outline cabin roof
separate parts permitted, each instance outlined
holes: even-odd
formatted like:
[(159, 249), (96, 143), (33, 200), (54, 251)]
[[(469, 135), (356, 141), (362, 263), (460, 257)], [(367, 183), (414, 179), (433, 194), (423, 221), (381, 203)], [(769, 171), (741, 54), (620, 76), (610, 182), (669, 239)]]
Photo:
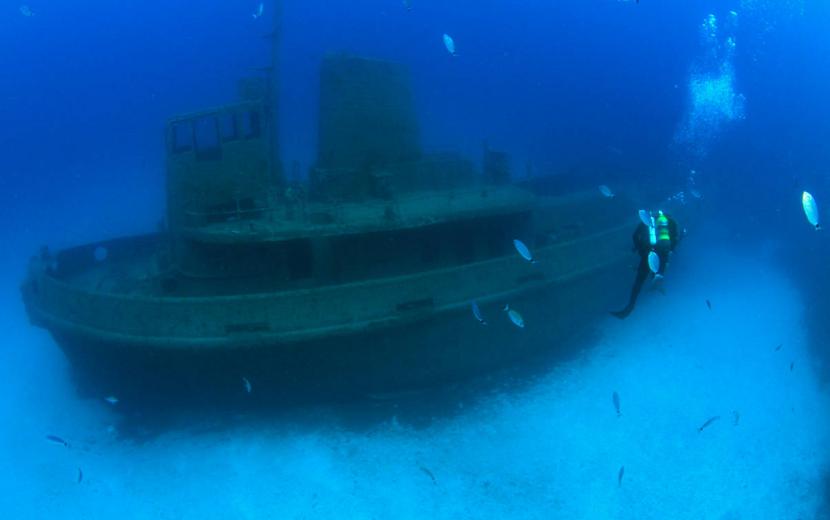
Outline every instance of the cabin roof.
[[(336, 236), (408, 229), (456, 221), (527, 212), (534, 208), (538, 200), (531, 192), (508, 185), (471, 188), (458, 190), (415, 192), (399, 196), (392, 200), (373, 199), (359, 202), (327, 203), (309, 203), (289, 209), (278, 207), (256, 219), (240, 218), (230, 213), (227, 220), (182, 230), (187, 238), (203, 242), (221, 243), (268, 242), (305, 238)], [(286, 211), (293, 212), (293, 218), (286, 218)]]

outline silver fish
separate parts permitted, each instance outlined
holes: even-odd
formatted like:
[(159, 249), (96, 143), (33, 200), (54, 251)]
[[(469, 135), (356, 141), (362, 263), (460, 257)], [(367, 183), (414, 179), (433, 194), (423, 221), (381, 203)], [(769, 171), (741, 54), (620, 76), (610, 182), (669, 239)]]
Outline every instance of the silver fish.
[(504, 310), (508, 315), (510, 319), (516, 326), (520, 328), (524, 328), (525, 324), (523, 318), (519, 312), (513, 309), (509, 309), (509, 305), (505, 305)]
[(51, 442), (57, 444), (62, 445), (65, 447), (69, 448), (70, 446), (68, 442), (60, 437), (51, 434), (46, 436), (46, 439)]
[(597, 187), (599, 188), (598, 189), (603, 196), (609, 198), (613, 198), (615, 195), (611, 189), (606, 185), (601, 185)]
[(443, 34), (443, 41), (446, 48), (450, 55), (456, 56), (456, 47), (453, 38), (447, 34)]
[(105, 400), (105, 401), (114, 406), (115, 405), (119, 402), (119, 399), (116, 397), (111, 395), (103, 399)]
[(434, 485), (437, 485), (437, 481), (433, 473), (429, 469), (424, 466), (419, 464), (419, 469), (429, 477), (432, 481)]
[(618, 487), (620, 487), (622, 482), (625, 470), (624, 466), (621, 466), (618, 473)]
[(251, 393), (252, 389), (252, 386), (250, 382), (246, 377), (242, 377), (242, 382), (243, 380), (244, 387), (247, 393)]
[(621, 416), (620, 402), (620, 398), (618, 393), (615, 390), (612, 395), (612, 400), (614, 407), (616, 411), (617, 417)]
[(698, 429), (699, 433), (716, 421), (720, 419), (720, 416), (713, 416), (704, 422), (702, 426)]
[(472, 301), (471, 305), (471, 309), (475, 319), (479, 321), (479, 323), (483, 325), (487, 325), (487, 323), (483, 316), (479, 307), (476, 301)]
[(513, 244), (518, 253), (526, 260), (532, 263), (536, 263), (535, 259), (527, 246), (520, 240), (514, 238)]
[(808, 221), (816, 230), (821, 229), (819, 221), (819, 214), (817, 204), (812, 195), (808, 192), (804, 191), (802, 195), (802, 206), (806, 217)]

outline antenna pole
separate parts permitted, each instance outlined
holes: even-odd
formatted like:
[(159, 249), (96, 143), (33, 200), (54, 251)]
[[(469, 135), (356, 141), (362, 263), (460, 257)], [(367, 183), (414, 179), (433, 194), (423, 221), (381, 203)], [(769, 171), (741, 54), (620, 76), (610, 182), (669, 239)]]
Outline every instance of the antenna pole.
[(268, 116), (270, 120), (270, 160), (273, 177), (280, 186), (285, 182), (280, 158), (279, 133), (279, 118), (280, 82), (280, 59), (282, 28), (283, 0), (272, 0), (272, 7), (271, 61), (268, 73), (267, 98)]

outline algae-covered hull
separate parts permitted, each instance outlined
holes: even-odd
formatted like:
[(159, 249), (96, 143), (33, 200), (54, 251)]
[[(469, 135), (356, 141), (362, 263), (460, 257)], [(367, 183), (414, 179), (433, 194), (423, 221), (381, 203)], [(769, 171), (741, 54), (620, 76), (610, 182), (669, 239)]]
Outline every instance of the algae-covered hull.
[[(560, 342), (608, 310), (627, 284), (627, 227), (617, 227), (538, 250), (535, 265), (513, 255), (459, 267), (315, 289), (209, 297), (172, 297), (112, 291), (114, 275), (135, 279), (140, 265), (151, 262), (161, 237), (136, 237), (63, 251), (47, 262), (37, 260), (21, 290), (32, 322), (49, 330), (70, 361), (80, 392), (91, 397), (117, 396), (122, 402), (175, 402), (181, 399), (216, 404), (242, 399), (253, 403), (310, 398), (342, 398), (440, 384), (501, 367), (534, 354), (557, 352)], [(525, 328), (516, 327), (502, 310), (506, 303), (524, 315)], [(473, 317), (469, 305), (476, 299), (488, 324), (482, 325)], [(95, 248), (107, 247), (107, 261), (95, 261)]]

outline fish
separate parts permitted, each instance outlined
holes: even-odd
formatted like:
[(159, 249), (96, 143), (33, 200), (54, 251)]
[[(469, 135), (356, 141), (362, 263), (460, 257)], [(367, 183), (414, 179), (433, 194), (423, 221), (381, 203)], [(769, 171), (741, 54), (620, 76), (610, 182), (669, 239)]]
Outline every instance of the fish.
[(412, 10), (412, 5), (411, 0), (403, 0), (403, 4), (408, 12)]
[(246, 391), (246, 393), (251, 393), (252, 387), (251, 383), (250, 382), (246, 377), (242, 377), (243, 384)]
[(79, 466), (78, 471), (77, 483), (79, 483), (80, 484), (83, 480), (83, 473), (81, 468)]
[(513, 243), (515, 248), (520, 255), (526, 260), (532, 263), (537, 263), (533, 256), (528, 247), (520, 240), (514, 238)]
[(472, 301), (471, 308), (473, 315), (478, 322), (482, 325), (487, 325), (487, 323), (483, 316), (479, 307), (476, 301)]
[(23, 16), (27, 17), (31, 17), (35, 16), (35, 14), (29, 6), (24, 4), (19, 7), (19, 11)]
[(734, 410), (733, 413), (733, 425), (736, 426), (739, 424), (740, 416), (739, 412), (736, 410)]
[(50, 435), (46, 435), (46, 439), (51, 442), (53, 443), (62, 445), (68, 448), (70, 447), (70, 446), (69, 442), (60, 437), (54, 435), (48, 434)]
[(513, 309), (509, 309), (509, 305), (505, 305), (504, 310), (508, 315), (510, 319), (516, 326), (520, 328), (524, 328), (525, 326), (523, 318), (519, 312)]
[(257, 8), (252, 15), (253, 18), (256, 19), (260, 18), (263, 15), (264, 11), (264, 3), (260, 2), (257, 7)]
[(427, 468), (421, 465), (419, 465), (419, 469), (431, 478), (433, 484), (437, 485), (437, 481), (433, 473)]
[(790, 371), (793, 371), (794, 367), (794, 362), (791, 362), (790, 365)]
[(623, 478), (625, 470), (624, 466), (625, 465), (621, 466), (618, 472), (618, 487), (621, 487), (621, 485)]
[(597, 187), (601, 194), (607, 198), (613, 198), (615, 195), (611, 189), (606, 185), (601, 185)]
[(443, 36), (443, 41), (446, 48), (450, 55), (457, 56), (455, 43), (452, 37), (445, 33)]
[(706, 299), (706, 304), (709, 310), (713, 309), (711, 303), (709, 299)]
[(691, 188), (689, 191), (692, 196), (697, 199), (701, 199), (702, 197), (701, 193), (696, 189), (695, 188)]
[(616, 411), (617, 417), (621, 417), (620, 400), (619, 395), (615, 390), (612, 395), (612, 400), (614, 407)]
[(780, 351), (781, 347), (782, 349), (783, 344), (778, 344), (775, 348), (774, 350), (776, 351)]
[(817, 204), (812, 195), (805, 190), (802, 194), (802, 206), (806, 217), (809, 223), (817, 230), (821, 229), (819, 221), (819, 214)]
[(105, 400), (105, 401), (114, 406), (115, 405), (119, 402), (119, 399), (116, 397), (111, 395), (103, 399)]
[(698, 429), (699, 433), (709, 426), (713, 423), (721, 418), (720, 416), (713, 416), (704, 422), (702, 426)]
[(651, 271), (652, 271), (657, 277), (660, 269), (660, 260), (659, 256), (655, 251), (651, 251), (648, 256), (648, 264)]
[(650, 227), (652, 226), (652, 222), (651, 217), (648, 211), (641, 209), (638, 213), (639, 217), (641, 221), (645, 226)]

